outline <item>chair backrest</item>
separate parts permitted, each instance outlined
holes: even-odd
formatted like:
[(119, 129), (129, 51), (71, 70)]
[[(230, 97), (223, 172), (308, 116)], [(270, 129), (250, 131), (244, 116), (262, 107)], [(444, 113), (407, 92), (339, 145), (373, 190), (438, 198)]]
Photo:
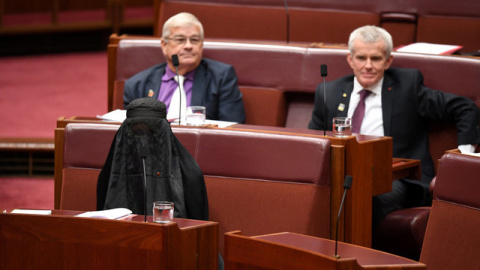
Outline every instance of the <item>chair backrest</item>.
[(287, 19), (282, 2), (265, 0), (252, 2), (246, 5), (234, 0), (230, 1), (224, 1), (213, 3), (209, 1), (184, 1), (156, 0), (161, 3), (158, 5), (154, 27), (154, 36), (161, 36), (164, 22), (172, 16), (180, 12), (188, 12), (194, 14), (202, 23), (205, 32), (209, 38), (223, 38), (247, 40), (254, 40), (277, 41), (287, 42)]
[(223, 233), (233, 230), (240, 229), (250, 235), (283, 231), (293, 231), (328, 238), (330, 234), (328, 221), (330, 214), (330, 142), (325, 139), (263, 133), (234, 131), (202, 130), (198, 143), (196, 158), (205, 175), (209, 200), (210, 216), (211, 220), (219, 222), (220, 240), (219, 246), (223, 253)]
[(70, 124), (65, 128), (64, 143), (63, 164), (62, 173), (63, 177), (60, 204), (60, 209), (69, 210), (96, 210), (96, 186), (99, 173), (104, 164), (110, 148), (111, 143), (120, 125), (102, 124)]
[(434, 198), (428, 222), (421, 254), (420, 261), (426, 264), (429, 269), (441, 270), (446, 269), (480, 269), (480, 261), (478, 257), (478, 251), (480, 247), (480, 182), (477, 175), (480, 170), (480, 157), (448, 153), (442, 157), (439, 168), (434, 190)]

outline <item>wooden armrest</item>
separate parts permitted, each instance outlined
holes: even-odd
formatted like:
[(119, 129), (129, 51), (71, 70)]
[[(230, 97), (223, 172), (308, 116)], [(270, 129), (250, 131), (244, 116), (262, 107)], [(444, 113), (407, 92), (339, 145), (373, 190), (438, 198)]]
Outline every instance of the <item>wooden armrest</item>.
[(392, 180), (396, 180), (402, 178), (416, 179), (419, 180), (421, 179), (421, 164), (420, 160), (409, 159), (397, 158), (393, 158), (392, 163), (392, 168), (393, 176)]
[(453, 149), (445, 151), (445, 153), (455, 153), (459, 154), (462, 152), (458, 149)]

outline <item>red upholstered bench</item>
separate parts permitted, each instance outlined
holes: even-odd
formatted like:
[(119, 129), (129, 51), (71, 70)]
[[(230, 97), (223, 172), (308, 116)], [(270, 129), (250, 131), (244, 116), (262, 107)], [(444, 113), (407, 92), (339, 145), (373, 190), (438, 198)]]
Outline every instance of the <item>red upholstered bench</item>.
[(480, 50), (480, 38), (478, 34), (480, 27), (480, 2), (473, 0), (464, 1), (459, 5), (452, 5), (447, 1), (440, 1), (428, 0), (423, 1), (407, 0), (402, 2), (370, 0), (352, 1), (310, 0), (295, 0), (283, 1), (263, 0), (253, 1), (225, 0), (221, 1), (211, 0), (155, 0), (156, 14), (154, 21), (154, 36), (161, 36), (162, 25), (169, 17), (179, 12), (185, 11), (193, 13), (203, 22), (207, 38), (217, 38), (233, 40), (241, 40), (312, 44), (310, 43), (345, 44), (351, 31), (360, 26), (367, 25), (375, 25), (383, 27), (392, 34), (395, 47), (417, 42), (424, 42), (460, 45), (464, 46), (462, 53), (474, 52)]
[(162, 28), (165, 21), (172, 16), (180, 12), (188, 12), (194, 14), (202, 23), (205, 33), (208, 38), (223, 38), (243, 40), (253, 40), (276, 41), (287, 42), (287, 19), (282, 1), (252, 1), (248, 4), (241, 3), (241, 1), (184, 1), (156, 0), (157, 7), (154, 25), (154, 36), (161, 36)]
[[(205, 176), (209, 202), (210, 220), (219, 222), (220, 234), (220, 247), (223, 253), (223, 234), (228, 231), (241, 230), (247, 234), (260, 234), (287, 231), (330, 238), (330, 143), (329, 139), (249, 131), (174, 127), (173, 132), (197, 161)], [(56, 158), (63, 160), (63, 165), (60, 169), (62, 174), (60, 209), (77, 210), (94, 210), (96, 205), (96, 182), (109, 150), (113, 138), (119, 126), (112, 124), (81, 124), (71, 123), (66, 126), (64, 136), (64, 145), (64, 154), (56, 152)]]
[[(293, 128), (306, 128), (311, 116), (316, 86), (322, 81), (319, 70), (321, 64), (327, 64), (329, 73), (326, 80), (330, 81), (352, 73), (346, 59), (348, 51), (343, 49), (310, 48), (269, 44), (252, 43), (219, 42), (207, 41), (204, 45), (204, 56), (233, 65), (237, 73), (239, 86), (243, 94), (246, 111), (246, 124), (273, 126), (281, 126)], [(480, 87), (476, 80), (480, 75), (480, 60), (463, 57), (394, 53), (393, 67), (416, 68), (422, 71), (426, 85), (432, 88), (472, 98), (480, 107)], [(137, 72), (164, 61), (159, 38), (133, 37), (112, 35), (109, 47), (109, 55), (108, 110), (123, 108), (123, 82)], [(444, 151), (455, 147), (455, 132), (442, 126), (431, 132), (439, 135), (439, 131), (447, 130), (449, 139), (442, 135), (438, 138), (433, 137), (432, 149), (440, 149), (432, 153), (435, 159), (440, 157)], [(462, 87), (458, 87), (458, 81), (462, 81)], [(435, 145), (435, 141), (441, 141), (440, 145)], [(445, 138), (450, 142), (445, 144)]]
[(2, 0), (0, 3), (0, 35), (4, 34), (8, 35), (49, 33), (97, 30), (113, 30), (116, 5), (114, 1), (36, 1), (32, 3), (28, 1), (6, 1)]

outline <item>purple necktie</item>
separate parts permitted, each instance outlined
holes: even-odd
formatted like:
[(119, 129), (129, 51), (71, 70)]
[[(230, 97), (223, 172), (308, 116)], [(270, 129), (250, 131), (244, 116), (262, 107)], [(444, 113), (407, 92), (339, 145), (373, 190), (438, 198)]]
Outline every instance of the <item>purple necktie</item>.
[(352, 132), (358, 134), (362, 125), (363, 120), (365, 112), (365, 100), (367, 96), (371, 93), (371, 91), (364, 89), (359, 92), (360, 96), (360, 100), (353, 114), (352, 119)]

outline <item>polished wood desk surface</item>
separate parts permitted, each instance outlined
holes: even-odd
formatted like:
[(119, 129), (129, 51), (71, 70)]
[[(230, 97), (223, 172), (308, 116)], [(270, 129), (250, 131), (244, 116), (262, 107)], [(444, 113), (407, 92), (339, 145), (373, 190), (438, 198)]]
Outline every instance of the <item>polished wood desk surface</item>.
[[(340, 257), (340, 259), (347, 259), (352, 258), (356, 259), (359, 265), (364, 266), (395, 265), (401, 265), (405, 264), (422, 266), (423, 264), (417, 262), (409, 259), (376, 250), (342, 242), (338, 242), (337, 253)], [(318, 253), (324, 255), (331, 256), (335, 255), (335, 241), (331, 240), (293, 233), (287, 232), (272, 234), (252, 237), (254, 238), (286, 245)]]
[(243, 269), (247, 270), (274, 269), (344, 269), (359, 270), (363, 269), (380, 270), (387, 270), (426, 269), (426, 265), (406, 258), (356, 245), (338, 242), (337, 254), (335, 254), (335, 241), (311, 236), (288, 232), (284, 232), (254, 236), (246, 236), (242, 235), (241, 231), (233, 231), (225, 234), (226, 247), (225, 262), (228, 269)]
[[(157, 223), (153, 222), (153, 217), (147, 215), (146, 223), (149, 223), (161, 226), (170, 226), (175, 224), (181, 229), (188, 229), (200, 226), (210, 225), (217, 224), (217, 222), (198, 220), (178, 218), (174, 218), (172, 223)], [(49, 216), (53, 216), (76, 217), (74, 216), (87, 212), (85, 211), (61, 210), (39, 210), (40, 211), (51, 211), (51, 215), (50, 213)], [(130, 221), (144, 223), (146, 218), (142, 215), (133, 214), (125, 217), (111, 220), (122, 221)], [(1, 210), (0, 214), (25, 215), (33, 215), (46, 216), (41, 214), (18, 213), (11, 213), (14, 209), (0, 209)], [(96, 218), (94, 219), (110, 220), (106, 218)], [(24, 210), (37, 210), (39, 209), (21, 209)]]

